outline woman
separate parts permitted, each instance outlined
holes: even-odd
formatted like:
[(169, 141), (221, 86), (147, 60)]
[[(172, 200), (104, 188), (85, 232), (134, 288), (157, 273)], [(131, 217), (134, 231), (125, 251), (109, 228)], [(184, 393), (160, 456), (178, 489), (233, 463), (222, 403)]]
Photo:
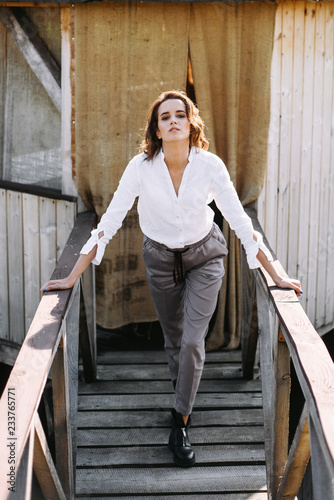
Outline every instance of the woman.
[(175, 463), (180, 466), (192, 466), (195, 462), (195, 455), (190, 443), (188, 432), (190, 417), (203, 369), (205, 354), (205, 338), (210, 320), (215, 308), (224, 273), (223, 259), (227, 252), (226, 243), (220, 230), (213, 222), (213, 212), (207, 205), (213, 200), (245, 247), (249, 268), (264, 267), (278, 286), (295, 290), (298, 296), (301, 292), (300, 281), (288, 279), (278, 275), (271, 263), (272, 257), (263, 243), (262, 236), (253, 230), (251, 221), (244, 211), (229, 177), (226, 167), (218, 157), (207, 151), (208, 143), (204, 134), (204, 125), (194, 104), (183, 92), (164, 92), (153, 104), (150, 110), (140, 154), (132, 159), (125, 170), (109, 207), (83, 249), (75, 267), (67, 278), (48, 282), (43, 286), (43, 291), (72, 287), (77, 279), (90, 263), (100, 264), (106, 245), (120, 227), (124, 218), (138, 196), (139, 223), (144, 234), (143, 255), (150, 289), (158, 318), (162, 326), (171, 377), (175, 388), (174, 407), (172, 411), (173, 423), (169, 441)]

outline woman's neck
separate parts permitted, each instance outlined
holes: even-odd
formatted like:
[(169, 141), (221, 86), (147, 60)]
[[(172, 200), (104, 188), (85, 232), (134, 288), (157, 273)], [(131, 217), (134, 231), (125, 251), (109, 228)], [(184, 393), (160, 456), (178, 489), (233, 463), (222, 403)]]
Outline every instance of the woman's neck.
[(189, 151), (189, 143), (181, 143), (175, 142), (177, 143), (164, 143), (163, 148), (165, 163), (169, 169), (184, 169), (186, 164), (188, 163)]

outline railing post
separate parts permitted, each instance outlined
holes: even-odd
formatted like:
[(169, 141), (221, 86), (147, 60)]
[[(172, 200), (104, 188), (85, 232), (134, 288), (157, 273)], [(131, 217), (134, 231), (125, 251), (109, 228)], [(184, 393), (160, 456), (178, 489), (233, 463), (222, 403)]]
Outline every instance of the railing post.
[(260, 357), (265, 429), (265, 443), (267, 478), (269, 490), (268, 498), (276, 499), (281, 478), (283, 474), (288, 454), (289, 416), (290, 374), (290, 358), (289, 351), (280, 332), (279, 323), (273, 305), (270, 300), (266, 287), (262, 279), (258, 278), (257, 283), (258, 316), (259, 328)]
[(83, 274), (81, 280), (80, 318), (80, 346), (83, 363), (84, 376), (86, 383), (90, 383), (96, 381), (96, 357), (97, 353), (96, 340), (96, 323), (95, 290), (95, 269), (93, 265), (90, 265)]
[(329, 456), (327, 457), (325, 452), (326, 446), (322, 445), (319, 438), (322, 435), (316, 431), (315, 424), (311, 415), (309, 415), (309, 428), (310, 434), (311, 456), (312, 483), (313, 487), (314, 498), (324, 500), (333, 500), (334, 496), (334, 471), (333, 462)]

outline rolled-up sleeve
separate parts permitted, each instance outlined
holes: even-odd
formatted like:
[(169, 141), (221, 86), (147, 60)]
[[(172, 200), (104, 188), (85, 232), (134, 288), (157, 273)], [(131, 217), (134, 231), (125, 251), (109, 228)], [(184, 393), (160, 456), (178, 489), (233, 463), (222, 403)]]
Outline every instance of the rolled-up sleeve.
[(261, 263), (257, 260), (257, 255), (260, 249), (263, 251), (269, 261), (273, 260), (271, 253), (264, 243), (261, 233), (254, 230), (251, 219), (244, 210), (231, 180), (228, 172), (223, 162), (219, 162), (215, 167), (213, 175), (213, 181), (212, 185), (213, 197), (218, 207), (222, 214), (236, 234), (245, 248), (248, 266), (252, 269), (261, 267)]
[(91, 232), (91, 236), (81, 250), (80, 254), (88, 254), (97, 244), (97, 251), (92, 263), (96, 265), (100, 264), (104, 254), (106, 246), (121, 226), (124, 219), (128, 211), (132, 207), (135, 200), (139, 193), (139, 177), (137, 169), (139, 164), (142, 159), (137, 156), (129, 163), (124, 172), (117, 188), (107, 210), (102, 217), (96, 229)]

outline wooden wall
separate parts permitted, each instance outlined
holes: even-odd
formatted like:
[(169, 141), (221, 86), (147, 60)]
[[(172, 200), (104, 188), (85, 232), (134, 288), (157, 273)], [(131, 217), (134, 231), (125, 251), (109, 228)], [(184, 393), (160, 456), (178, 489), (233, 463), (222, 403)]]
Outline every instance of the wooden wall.
[[(42, 84), (34, 73), (28, 56), (23, 54), (19, 46), (3, 23), (1, 17), (0, 22), (0, 179), (7, 181), (38, 185), (60, 190), (62, 186), (61, 131), (61, 117)], [(28, 33), (27, 40), (38, 40), (43, 46), (44, 51), (59, 67), (61, 60), (61, 44), (60, 11), (59, 7), (50, 7), (44, 8), (11, 9), (15, 16), (20, 13), (22, 24)], [(6, 11), (6, 7), (0, 7), (2, 14)]]
[(277, 10), (275, 38), (271, 80), (272, 87), (271, 120), (268, 147), (268, 166), (264, 187), (258, 203), (259, 219), (269, 240), (277, 255), (291, 277), (297, 277), (302, 281), (303, 291), (302, 304), (315, 327), (326, 331), (334, 322), (334, 114), (334, 77), (333, 73), (334, 39), (334, 2), (296, 2), (281, 2)]
[(0, 189), (0, 335), (0, 339), (4, 339), (21, 344), (30, 325), (41, 297), (40, 288), (50, 277), (63, 250), (75, 220), (76, 214), (76, 202), (57, 200), (4, 189)]

